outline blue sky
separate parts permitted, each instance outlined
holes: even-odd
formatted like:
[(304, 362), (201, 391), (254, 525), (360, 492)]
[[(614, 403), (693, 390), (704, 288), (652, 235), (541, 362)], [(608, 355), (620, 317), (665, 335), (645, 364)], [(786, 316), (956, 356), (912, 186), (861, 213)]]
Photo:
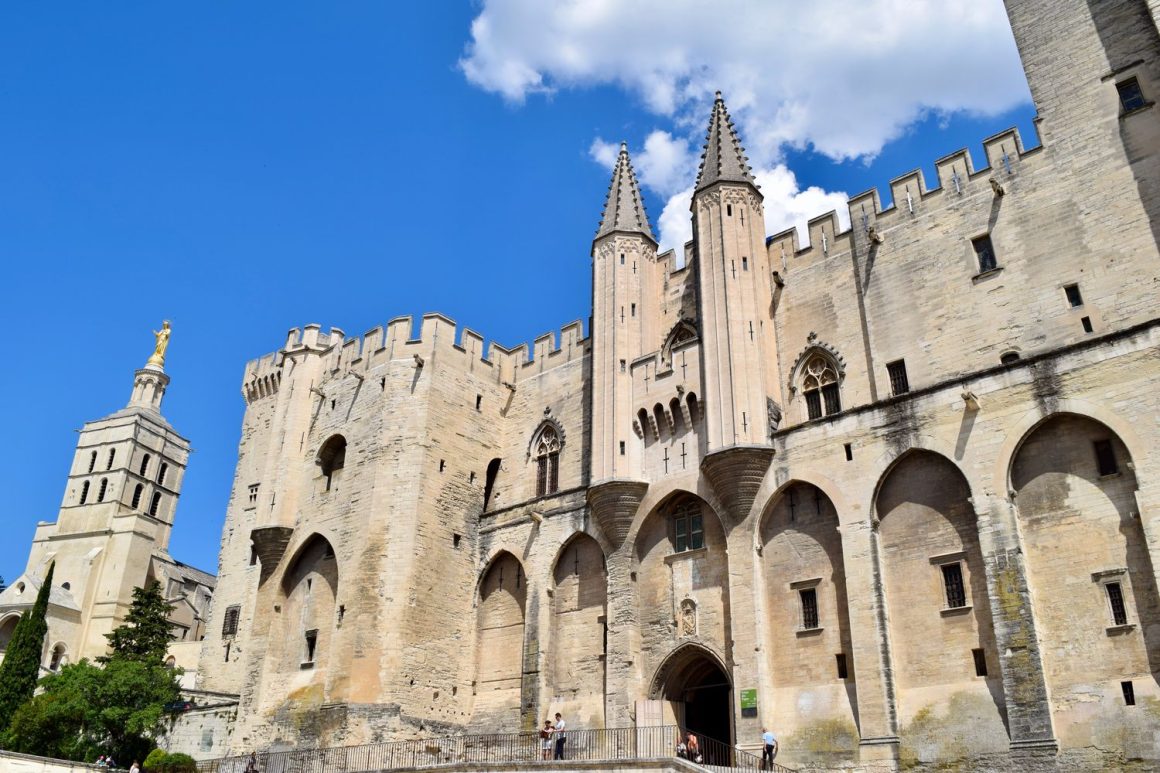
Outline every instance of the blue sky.
[[(288, 328), (316, 321), (356, 335), (397, 315), (439, 311), (509, 346), (590, 314), (590, 247), (608, 182), (606, 144), (627, 140), (642, 173), (649, 214), (665, 240), (679, 242), (683, 190), (691, 184), (713, 89), (723, 89), (759, 172), (784, 185), (766, 187), (770, 227), (805, 220), (845, 198), (965, 146), (981, 155), (981, 138), (1015, 124), (1033, 145), (1032, 109), (999, 1), (915, 4), (865, 0), (844, 14), (838, 0), (826, 3), (827, 26), (791, 4), (723, 0), (731, 25), (710, 28), (697, 3), (642, 0), (626, 15), (597, 0), (562, 5), (541, 0), (489, 0), (481, 3), (3, 4), (0, 10), (0, 317), (10, 336), (0, 393), (8, 412), (0, 469), (6, 539), (0, 545), (0, 574), (10, 580), (23, 571), (36, 521), (55, 519), (79, 426), (122, 407), (162, 318), (173, 320), (165, 416), (195, 447), (177, 515), (171, 552), (186, 562), (214, 571), (243, 412), (239, 381), (246, 361), (278, 348)], [(879, 13), (874, 36), (855, 34), (870, 10)]]

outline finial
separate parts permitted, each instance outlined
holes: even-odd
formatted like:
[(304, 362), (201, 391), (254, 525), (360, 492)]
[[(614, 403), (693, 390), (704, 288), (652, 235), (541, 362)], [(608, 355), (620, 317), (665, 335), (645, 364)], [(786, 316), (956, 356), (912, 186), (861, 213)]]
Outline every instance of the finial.
[(628, 150), (626, 141), (621, 141), (620, 146), (620, 154), (627, 154)]
[(170, 320), (164, 320), (161, 330), (157, 331), (152, 331), (156, 339), (155, 348), (152, 354), (148, 359), (145, 367), (158, 370), (163, 370), (165, 355), (171, 333)]
[(723, 101), (722, 91), (718, 90), (715, 93), (715, 100), (718, 101)]

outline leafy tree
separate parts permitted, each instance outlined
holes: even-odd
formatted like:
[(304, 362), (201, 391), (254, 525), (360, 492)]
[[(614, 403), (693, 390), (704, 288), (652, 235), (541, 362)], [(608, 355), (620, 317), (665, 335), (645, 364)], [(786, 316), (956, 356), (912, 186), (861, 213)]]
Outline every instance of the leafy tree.
[(39, 675), (47, 626), (46, 618), (48, 599), (55, 567), (55, 562), (50, 567), (31, 610), (22, 615), (16, 626), (0, 667), (0, 731), (8, 726), (16, 710), (33, 696)]
[(0, 741), (3, 747), (14, 751), (90, 762), (99, 754), (112, 754), (118, 759), (143, 759), (166, 729), (167, 707), (179, 700), (178, 670), (167, 668), (163, 662), (171, 636), (168, 617), (174, 607), (163, 600), (159, 582), (133, 590), (133, 601), (124, 623), (108, 634), (111, 653), (98, 659), (103, 667), (83, 660), (41, 680), (42, 692), (16, 711)]
[(97, 658), (98, 662), (106, 663), (117, 658), (159, 663), (164, 660), (169, 644), (174, 637), (168, 619), (174, 608), (172, 604), (167, 603), (162, 595), (160, 583), (155, 581), (145, 588), (134, 588), (132, 604), (123, 624), (105, 636), (110, 642), (111, 654)]
[(166, 731), (166, 706), (178, 700), (179, 691), (173, 671), (162, 664), (112, 657), (103, 668), (82, 660), (41, 681), (43, 691), (17, 711), (3, 740), (6, 748), (14, 751), (75, 760), (92, 761), (99, 754), (112, 754), (119, 760), (142, 759), (156, 744), (155, 739)]

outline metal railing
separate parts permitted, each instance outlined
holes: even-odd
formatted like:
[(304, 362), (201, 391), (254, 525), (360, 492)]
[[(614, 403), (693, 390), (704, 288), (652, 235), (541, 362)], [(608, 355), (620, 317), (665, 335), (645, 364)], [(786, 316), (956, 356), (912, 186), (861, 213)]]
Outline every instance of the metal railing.
[[(510, 734), (482, 734), (408, 740), (333, 748), (259, 753), (257, 759), (259, 773), (365, 773), (409, 768), (480, 763), (526, 765), (554, 757), (556, 739), (550, 737), (547, 750), (538, 732)], [(669, 726), (583, 730), (567, 730), (562, 756), (569, 761), (611, 761), (676, 757), (678, 744), (686, 735), (679, 727)], [(699, 765), (710, 770), (753, 772), (763, 770), (760, 758), (713, 739), (700, 739), (702, 761)], [(198, 762), (198, 773), (245, 773), (250, 757), (245, 755)], [(793, 773), (790, 769), (776, 765), (771, 769), (779, 773)]]

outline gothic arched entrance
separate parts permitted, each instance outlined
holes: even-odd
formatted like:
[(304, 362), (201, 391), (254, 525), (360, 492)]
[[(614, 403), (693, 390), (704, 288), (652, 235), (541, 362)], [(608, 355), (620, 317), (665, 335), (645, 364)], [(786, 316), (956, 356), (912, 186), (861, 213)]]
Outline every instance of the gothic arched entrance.
[(653, 683), (651, 698), (666, 702), (677, 724), (700, 737), (719, 741), (728, 748), (733, 746), (732, 719), (732, 685), (721, 662), (706, 649), (695, 645), (686, 645), (673, 652), (659, 669)]

